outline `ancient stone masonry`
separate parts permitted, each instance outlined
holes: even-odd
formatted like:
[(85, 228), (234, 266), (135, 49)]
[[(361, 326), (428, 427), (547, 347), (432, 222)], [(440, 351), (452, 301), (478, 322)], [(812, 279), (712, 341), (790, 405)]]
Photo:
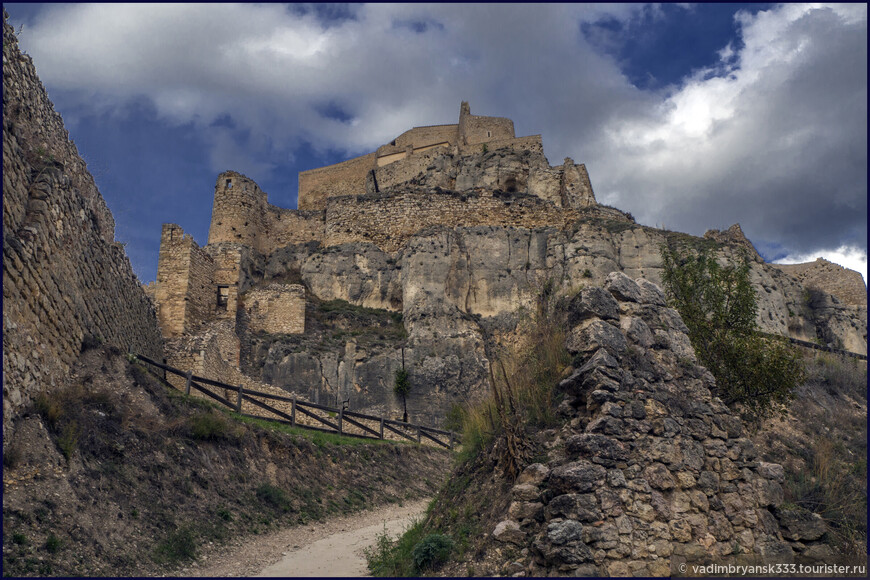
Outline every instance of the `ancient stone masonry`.
[(249, 315), (249, 329), (254, 332), (260, 331), (272, 334), (299, 334), (304, 333), (305, 307), (304, 286), (297, 284), (292, 285), (276, 284), (271, 284), (263, 288), (253, 290), (247, 293), (245, 300), (247, 304), (245, 308)]
[(13, 419), (34, 396), (59, 383), (79, 356), (84, 338), (91, 336), (124, 350), (131, 349), (160, 360), (164, 354), (154, 307), (139, 284), (121, 243), (114, 241), (114, 220), (37, 76), (31, 59), (19, 51), (17, 40), (4, 12), (3, 47), (3, 334), (4, 439), (9, 435)]
[(793, 562), (793, 550), (780, 531), (780, 523), (790, 521), (787, 514), (778, 519), (783, 497), (783, 467), (758, 461), (754, 447), (744, 435), (741, 420), (709, 392), (715, 381), (705, 368), (698, 366), (679, 313), (667, 307), (663, 293), (655, 284), (614, 272), (605, 280), (605, 288), (593, 287), (582, 290), (573, 300), (568, 311), (573, 327), (565, 344), (578, 358), (574, 372), (557, 387), (566, 397), (558, 411), (569, 420), (550, 443), (549, 461), (528, 466), (517, 479), (507, 517), (492, 530), (494, 541), (529, 548), (530, 558), (523, 572), (536, 576), (563, 574), (590, 576), (666, 576), (677, 573), (679, 562)]
[(471, 115), (468, 103), (462, 102), (460, 110), (459, 124), (416, 127), (402, 134), (389, 144), (382, 146), (374, 153), (359, 157), (334, 165), (300, 173), (298, 207), (303, 210), (323, 209), (327, 198), (339, 195), (352, 195), (361, 193), (368, 175), (379, 168), (432, 150), (453, 147), (459, 150), (465, 150), (469, 147), (498, 142), (500, 147), (509, 146), (515, 138), (513, 122), (506, 118)]

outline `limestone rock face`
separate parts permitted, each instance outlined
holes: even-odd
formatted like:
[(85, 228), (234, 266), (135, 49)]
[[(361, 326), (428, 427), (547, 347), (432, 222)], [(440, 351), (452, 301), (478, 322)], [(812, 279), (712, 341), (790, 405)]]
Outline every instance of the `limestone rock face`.
[[(578, 223), (574, 231), (487, 226), (430, 228), (412, 236), (402, 250), (390, 254), (369, 243), (351, 243), (325, 248), (315, 243), (286, 246), (265, 258), (251, 271), (270, 281), (294, 272), (292, 282), (301, 282), (320, 300), (342, 299), (356, 305), (401, 312), (408, 335), (404, 355), (415, 388), (407, 403), (413, 419), (439, 424), (454, 401), (482, 396), (488, 389), (487, 333), (513, 329), (523, 308), (530, 308), (548, 278), (563, 292), (575, 292), (569, 313), (571, 347), (595, 356), (619, 356), (631, 344), (643, 349), (667, 349), (688, 362), (697, 360), (679, 315), (668, 307), (660, 286), (661, 260), (658, 249), (667, 233), (629, 223), (594, 220)], [(278, 349), (248, 371), (263, 380), (323, 402), (350, 399), (356, 409), (400, 413), (401, 401), (392, 394), (392, 374), (401, 364), (401, 345), (365, 346), (343, 342), (329, 352), (312, 348)], [(808, 292), (796, 279), (772, 266), (754, 260), (749, 271), (759, 299), (758, 323), (768, 332), (843, 346), (856, 352), (866, 352), (866, 308), (845, 305), (821, 291)], [(601, 404), (613, 378), (604, 364), (593, 372), (600, 382), (589, 404)], [(566, 379), (567, 389), (581, 389), (591, 378), (576, 375)], [(717, 250), (724, 259), (737, 259), (741, 247), (724, 245)]]

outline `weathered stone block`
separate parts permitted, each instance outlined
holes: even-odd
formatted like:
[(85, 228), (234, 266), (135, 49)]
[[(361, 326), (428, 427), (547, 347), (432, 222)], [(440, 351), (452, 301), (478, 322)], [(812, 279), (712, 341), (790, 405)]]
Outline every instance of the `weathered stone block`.
[(607, 472), (604, 468), (585, 460), (580, 460), (552, 469), (548, 483), (549, 488), (560, 494), (594, 491), (599, 485), (603, 484)]

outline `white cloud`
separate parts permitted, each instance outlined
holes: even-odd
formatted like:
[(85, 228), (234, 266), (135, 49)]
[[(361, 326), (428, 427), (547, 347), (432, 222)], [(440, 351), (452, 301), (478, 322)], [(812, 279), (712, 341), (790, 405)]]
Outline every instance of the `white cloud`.
[[(40, 76), (69, 109), (85, 115), (88, 109), (125, 111), (127, 103), (144, 98), (153, 103), (164, 122), (191, 126), (210, 139), (213, 170), (248, 167), (252, 178), (261, 180), (306, 140), (317, 150), (335, 149), (351, 154), (367, 152), (413, 126), (454, 122), (461, 99), (470, 101), (474, 113), (512, 117), (520, 134), (543, 133), (546, 152), (554, 164), (567, 155), (587, 164), (598, 199), (632, 212), (642, 222), (697, 234), (739, 222), (757, 247), (778, 246), (795, 255), (848, 245), (866, 253), (867, 188), (867, 6), (788, 4), (754, 14), (739, 14), (741, 41), (720, 47), (719, 61), (676, 84), (657, 91), (642, 91), (630, 83), (614, 58), (594, 50), (580, 31), (580, 25), (606, 16), (625, 22), (650, 9), (637, 5), (372, 4), (354, 8), (353, 18), (331, 21), (278, 4), (51, 5), (21, 36), (21, 45), (33, 56)], [(318, 113), (328, 102), (349, 114), (346, 124)], [(227, 115), (232, 118), (236, 132), (210, 126)]]

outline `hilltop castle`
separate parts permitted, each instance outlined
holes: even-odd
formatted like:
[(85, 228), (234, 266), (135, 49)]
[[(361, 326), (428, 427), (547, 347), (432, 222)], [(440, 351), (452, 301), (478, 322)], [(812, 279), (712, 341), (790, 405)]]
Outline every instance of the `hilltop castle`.
[[(513, 333), (520, 309), (532, 306), (544, 280), (552, 282), (559, 292), (602, 283), (614, 271), (660, 283), (660, 247), (672, 233), (637, 225), (629, 214), (597, 203), (585, 166), (568, 158), (552, 167), (544, 155), (540, 135), (517, 137), (510, 119), (472, 115), (468, 104), (462, 102), (458, 124), (415, 127), (367, 155), (299, 174), (298, 210), (275, 207), (254, 181), (232, 170), (218, 176), (207, 245), (201, 247), (176, 224), (163, 225), (157, 279), (147, 290), (154, 299), (170, 365), (203, 376), (262, 390), (290, 391), (310, 400), (335, 404), (348, 400), (355, 410), (389, 414), (399, 405), (391, 390), (394, 371), (405, 363), (418, 389), (408, 404), (414, 420), (439, 424), (452, 404), (486, 393), (489, 382), (488, 346), (494, 336)], [(846, 306), (824, 292), (808, 302), (806, 288), (791, 274), (764, 263), (736, 225), (725, 232), (708, 232), (706, 241), (683, 235), (683, 242), (714, 244), (725, 260), (747, 249), (754, 256), (753, 275), (760, 286), (758, 320), (766, 331), (866, 353), (866, 303)], [(326, 328), (323, 304), (335, 301), (347, 310), (345, 319)], [(401, 331), (391, 335), (371, 328), (385, 328), (401, 313)], [(372, 327), (364, 316), (382, 316)], [(375, 309), (361, 317), (360, 307)]]
[[(458, 124), (415, 127), (370, 154), (299, 174), (298, 211), (269, 205), (266, 195), (253, 180), (231, 170), (218, 176), (207, 246), (202, 248), (176, 224), (163, 225), (157, 282), (148, 289), (157, 302), (160, 323), (166, 338), (195, 334), (208, 322), (235, 319), (240, 294), (251, 282), (246, 274), (254, 254), (266, 255), (289, 245), (318, 241), (324, 248), (350, 242), (371, 242), (387, 252), (398, 250), (411, 235), (430, 226), (491, 225), (526, 227), (563, 226), (577, 218), (577, 211), (597, 205), (585, 166), (566, 158), (562, 166), (550, 167), (543, 155), (541, 136), (515, 137), (513, 121), (505, 118), (472, 115), (468, 103), (462, 102)], [(272, 332), (304, 333), (304, 293), (301, 286), (274, 287), (258, 299), (255, 327)], [(626, 219), (623, 213), (610, 211), (618, 219)]]

